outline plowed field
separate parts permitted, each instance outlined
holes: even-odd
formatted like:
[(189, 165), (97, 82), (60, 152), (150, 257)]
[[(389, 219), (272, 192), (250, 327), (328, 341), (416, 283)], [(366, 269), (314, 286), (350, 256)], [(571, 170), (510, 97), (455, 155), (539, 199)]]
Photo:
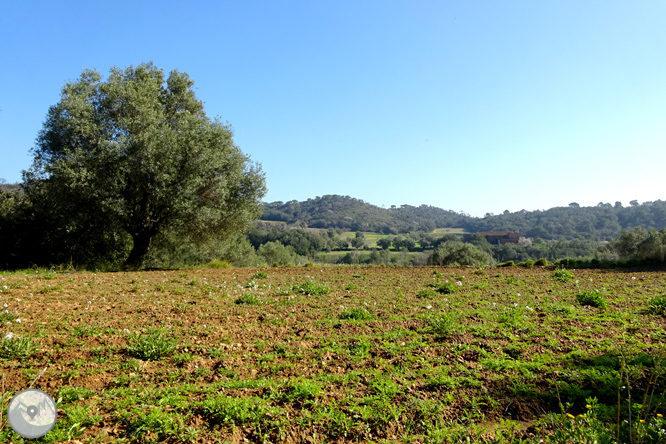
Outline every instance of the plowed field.
[[(554, 279), (552, 268), (398, 268), (316, 267), (302, 268), (154, 271), (127, 273), (34, 273), (0, 276), (2, 397), (3, 420), (10, 397), (29, 386), (46, 391), (58, 402), (59, 416), (55, 427), (41, 442), (231, 442), (311, 443), (328, 442), (439, 442), (482, 441), (510, 442), (511, 437), (538, 442), (558, 427), (555, 418), (585, 414), (588, 397), (597, 397), (608, 422), (617, 414), (618, 398), (623, 418), (631, 401), (663, 413), (664, 370), (666, 317), (648, 306), (651, 299), (666, 294), (666, 272), (646, 269), (620, 270), (574, 270), (568, 283)], [(23, 442), (3, 421), (1, 441)], [(649, 406), (644, 395), (652, 393)]]

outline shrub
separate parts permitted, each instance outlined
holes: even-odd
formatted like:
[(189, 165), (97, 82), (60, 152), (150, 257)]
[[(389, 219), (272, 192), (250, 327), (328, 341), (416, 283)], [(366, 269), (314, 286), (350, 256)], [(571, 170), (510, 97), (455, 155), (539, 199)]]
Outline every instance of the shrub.
[(527, 260), (529, 261), (524, 261), (517, 264), (519, 266), (521, 266), (525, 268), (531, 268), (535, 265), (535, 261), (531, 260)]
[(511, 267), (515, 265), (515, 262), (511, 260), (510, 261), (506, 261), (508, 262), (498, 264), (498, 267)]
[(259, 246), (257, 250), (258, 255), (265, 260), (265, 263), (272, 263), (274, 267), (279, 266), (291, 266), (291, 264), (298, 263), (298, 256), (295, 252), (293, 246), (285, 246), (277, 240), (273, 242), (268, 242)]
[(547, 266), (548, 264), (548, 262), (546, 258), (541, 258), (536, 261), (535, 261), (534, 265), (537, 266)]
[(309, 281), (299, 285), (295, 285), (291, 288), (295, 291), (302, 293), (306, 295), (315, 295), (313, 296), (328, 294), (331, 290), (326, 284), (322, 283), (317, 283), (313, 281)]
[(312, 267), (315, 265), (311, 262), (308, 262), (303, 265), (305, 267)]
[(570, 281), (571, 279), (575, 278), (575, 275), (570, 271), (562, 268), (554, 271), (552, 275), (553, 279), (557, 281), (566, 283)]
[(660, 296), (656, 296), (652, 298), (648, 301), (648, 312), (652, 314), (663, 315), (661, 316), (666, 316), (666, 296), (662, 295)]
[(216, 259), (208, 263), (208, 267), (214, 269), (225, 269), (232, 268), (233, 266), (229, 261), (225, 260)]
[(452, 282), (447, 281), (443, 283), (439, 282), (434, 282), (427, 285), (433, 288), (438, 292), (445, 294), (452, 294), (457, 293), (458, 289), (457, 285)]
[(576, 298), (579, 303), (584, 306), (590, 306), (602, 309), (606, 307), (606, 300), (598, 290), (587, 290), (581, 292), (577, 294)]

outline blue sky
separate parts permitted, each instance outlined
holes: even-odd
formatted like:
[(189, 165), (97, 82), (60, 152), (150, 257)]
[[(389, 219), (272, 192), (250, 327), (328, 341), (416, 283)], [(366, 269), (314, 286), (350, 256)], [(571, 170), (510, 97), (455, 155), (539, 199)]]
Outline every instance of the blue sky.
[(16, 183), (31, 163), (30, 151), (50, 105), (57, 103), (64, 82), (78, 78), (82, 69), (95, 68), (106, 76), (112, 66), (125, 67), (151, 61), (167, 72), (175, 68), (191, 75), (209, 116), (227, 120), (234, 128), (234, 141), (264, 168), (268, 189), (265, 201), (303, 200), (327, 194), (349, 195), (376, 205), (426, 204), (479, 216), (492, 212), (545, 209), (575, 202), (585, 206), (605, 202), (666, 199), (664, 168), (666, 164), (666, 26), (666, 3), (662, 1), (314, 1), (116, 1), (4, 2), (0, 8), (0, 111), (0, 178)]

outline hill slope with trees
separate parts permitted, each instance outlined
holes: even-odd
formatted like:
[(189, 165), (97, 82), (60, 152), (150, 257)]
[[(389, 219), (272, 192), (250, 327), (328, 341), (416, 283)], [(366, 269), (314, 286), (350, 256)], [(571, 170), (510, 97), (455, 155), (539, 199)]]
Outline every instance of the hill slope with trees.
[(631, 230), (635, 227), (660, 230), (666, 228), (666, 202), (661, 200), (640, 204), (634, 200), (627, 208), (617, 201), (614, 205), (602, 203), (592, 207), (582, 207), (575, 202), (566, 207), (557, 207), (546, 210), (510, 212), (506, 211), (498, 215), (488, 213), (482, 218), (426, 205), (417, 206), (403, 205), (399, 207), (382, 208), (348, 196), (326, 195), (302, 202), (294, 201), (265, 203), (261, 221), (282, 221), (289, 225), (304, 228), (334, 228), (346, 231), (361, 231), (391, 234), (418, 232), (430, 232), (437, 228), (462, 228), (469, 233), (506, 230), (519, 232), (524, 237), (547, 240), (571, 240), (579, 238), (597, 241), (609, 241), (620, 236), (623, 230)]

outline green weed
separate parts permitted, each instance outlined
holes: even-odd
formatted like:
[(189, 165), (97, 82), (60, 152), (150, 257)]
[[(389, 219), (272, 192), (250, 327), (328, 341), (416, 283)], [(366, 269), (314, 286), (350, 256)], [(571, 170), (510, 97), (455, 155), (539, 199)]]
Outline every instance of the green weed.
[(418, 298), (431, 299), (437, 296), (437, 293), (434, 291), (429, 289), (425, 289), (418, 292), (416, 296)]
[(586, 291), (579, 292), (576, 296), (578, 303), (583, 306), (590, 306), (603, 309), (606, 308), (607, 303), (605, 299), (601, 293), (597, 290), (584, 290)]
[(554, 271), (553, 270), (552, 276), (555, 281), (566, 283), (571, 281), (571, 280), (575, 278), (575, 275), (571, 271), (561, 268)]
[(27, 358), (39, 350), (39, 346), (29, 338), (15, 337), (8, 338), (5, 338), (0, 345), (0, 358), (7, 359), (16, 359), (18, 360)]
[(647, 308), (648, 313), (658, 315), (666, 316), (666, 295), (659, 295), (661, 296), (656, 296), (652, 298), (648, 301)]
[(240, 297), (235, 300), (235, 304), (242, 305), (240, 304), (249, 305), (256, 305), (261, 304), (261, 301), (258, 296), (255, 295), (251, 293), (246, 293)]
[(459, 328), (459, 316), (451, 311), (445, 312), (435, 315), (433, 315), (427, 320), (431, 331), (437, 339), (445, 339), (453, 335)]
[(291, 290), (307, 295), (315, 296), (328, 294), (331, 290), (326, 284), (322, 283), (317, 283), (313, 281), (308, 281), (300, 285), (294, 285)]
[(445, 294), (455, 294), (458, 290), (458, 286), (452, 282), (447, 281), (443, 283), (439, 282), (428, 283), (428, 286), (435, 289), (437, 292)]
[(83, 387), (71, 386), (65, 386), (60, 388), (58, 392), (58, 396), (62, 401), (64, 403), (69, 403), (81, 400), (92, 397), (95, 393), (94, 391)]
[(364, 308), (352, 308), (350, 309), (344, 308), (340, 314), (338, 319), (347, 320), (369, 320), (373, 318), (370, 312)]
[(167, 338), (160, 331), (153, 331), (146, 334), (136, 335), (130, 337), (129, 340), (130, 344), (127, 348), (130, 354), (136, 358), (146, 361), (158, 360), (162, 357), (172, 352), (175, 348), (174, 341)]
[(4, 312), (0, 312), (0, 324), (4, 324), (8, 322), (14, 322), (19, 316), (18, 312), (10, 312), (7, 310), (2, 311)]

